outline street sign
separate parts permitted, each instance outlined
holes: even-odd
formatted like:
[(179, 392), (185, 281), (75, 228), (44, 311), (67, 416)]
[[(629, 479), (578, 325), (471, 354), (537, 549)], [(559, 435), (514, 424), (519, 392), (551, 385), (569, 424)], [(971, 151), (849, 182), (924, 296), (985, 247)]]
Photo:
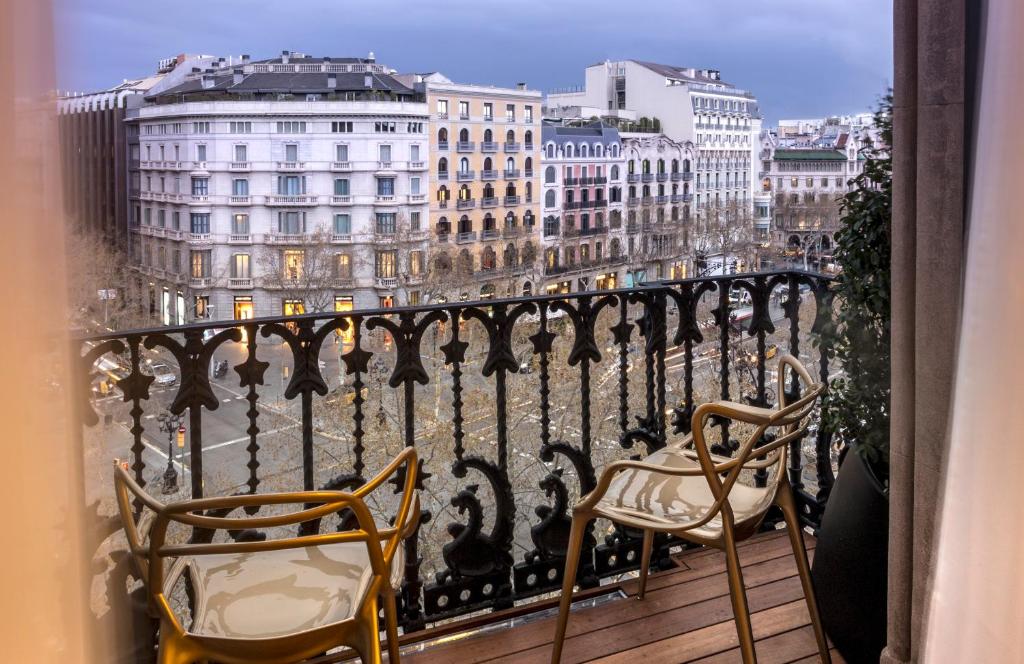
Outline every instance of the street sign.
[(180, 426), (177, 431), (177, 446), (182, 449), (185, 445), (185, 436), (186, 430), (184, 426)]
[(98, 298), (102, 301), (111, 300), (115, 300), (117, 296), (117, 289), (100, 289), (96, 292), (98, 293)]

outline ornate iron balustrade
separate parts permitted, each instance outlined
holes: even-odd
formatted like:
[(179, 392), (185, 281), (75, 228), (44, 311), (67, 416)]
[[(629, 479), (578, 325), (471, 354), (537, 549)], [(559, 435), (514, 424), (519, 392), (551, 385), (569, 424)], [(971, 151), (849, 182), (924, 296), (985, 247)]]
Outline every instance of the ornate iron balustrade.
[[(572, 497), (592, 490), (600, 466), (613, 459), (658, 449), (687, 431), (697, 402), (720, 398), (770, 405), (777, 401), (768, 367), (775, 352), (792, 352), (824, 381), (830, 373), (832, 291), (827, 277), (801, 271), (781, 271), (662, 282), (626, 289), (253, 319), (138, 330), (76, 339), (80, 386), (77, 399), (87, 428), (102, 428), (113, 402), (123, 403), (130, 467), (140, 484), (158, 482), (167, 458), (149, 409), (161, 406), (185, 418), (188, 434), (187, 494), (195, 498), (214, 491), (252, 493), (271, 488), (354, 489), (404, 444), (421, 448), (424, 517), (418, 534), (407, 541), (400, 616), (406, 631), (469, 612), (510, 607), (516, 601), (560, 588)], [(829, 437), (819, 428), (813, 440), (793, 442), (787, 466), (806, 524), (817, 525), (834, 478)], [(641, 534), (599, 523), (590, 526), (578, 580), (585, 588), (639, 566)], [(213, 418), (236, 401), (239, 409), (232, 441), (203, 440), (226, 424)], [(146, 354), (161, 351), (164, 365), (177, 365), (178, 379), (170, 388), (149, 370)], [(98, 366), (120, 365), (113, 392), (88, 390)], [(716, 421), (716, 453), (729, 455), (736, 445), (728, 421)], [(237, 468), (204, 467), (204, 456), (223, 460), (225, 444), (239, 442)], [(654, 561), (664, 565), (677, 541), (658, 539)], [(289, 430), (295, 439), (265, 451), (267, 437)], [(218, 379), (211, 369), (230, 356), (229, 376)], [(272, 368), (282, 371), (279, 398), (273, 399)], [(275, 452), (294, 450), (295, 460), (273, 461)], [(621, 256), (588, 263), (593, 266), (624, 263)], [(303, 531), (346, 526), (343, 518), (339, 524), (316, 524)], [(320, 358), (337, 361), (336, 379)], [(197, 529), (191, 539), (204, 542), (211, 535)], [(225, 469), (234, 472), (235, 480), (216, 479)], [(235, 538), (263, 536), (241, 531)]]

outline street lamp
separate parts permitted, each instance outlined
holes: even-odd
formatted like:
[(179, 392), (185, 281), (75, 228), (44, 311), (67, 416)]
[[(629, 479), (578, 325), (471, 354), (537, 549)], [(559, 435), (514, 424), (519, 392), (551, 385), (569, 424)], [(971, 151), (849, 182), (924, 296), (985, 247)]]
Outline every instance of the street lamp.
[(168, 438), (168, 465), (163, 476), (163, 484), (162, 493), (166, 495), (177, 492), (177, 473), (173, 464), (173, 451), (175, 434), (179, 432), (179, 428), (183, 419), (183, 415), (175, 415), (169, 411), (165, 411), (157, 416), (159, 424), (159, 430), (167, 434)]

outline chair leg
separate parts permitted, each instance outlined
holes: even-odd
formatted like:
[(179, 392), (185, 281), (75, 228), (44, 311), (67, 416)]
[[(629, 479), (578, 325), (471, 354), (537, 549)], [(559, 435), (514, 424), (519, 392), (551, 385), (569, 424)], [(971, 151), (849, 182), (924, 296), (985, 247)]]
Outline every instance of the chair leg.
[(378, 610), (377, 601), (365, 601), (361, 619), (355, 637), (355, 642), (349, 645), (359, 653), (362, 664), (382, 664), (378, 618), (377, 619)]
[(589, 518), (589, 514), (574, 513), (571, 528), (566, 557), (563, 584), (556, 630), (551, 661), (554, 664), (560, 664), (563, 645), (571, 606), (573, 589), (581, 552), (584, 533)]
[(756, 656), (751, 622), (741, 567), (731, 524), (724, 524), (723, 531), (727, 561), (727, 572), (734, 615), (743, 663), (748, 664), (756, 664)]
[(822, 662), (827, 664), (831, 662), (828, 642), (821, 623), (810, 573), (806, 549), (804, 543), (794, 500), (790, 486), (780, 486), (776, 502), (782, 510), (801, 583)]
[(643, 537), (639, 584), (637, 599), (643, 600), (645, 594), (653, 544), (654, 531), (646, 528), (643, 532)]
[(161, 627), (161, 632), (159, 640), (158, 659), (157, 657), (158, 664), (193, 664), (196, 660), (195, 656), (190, 649), (186, 648), (181, 638), (175, 635), (167, 634), (165, 629)]
[(399, 650), (398, 632), (397, 628), (398, 622), (396, 600), (394, 590), (389, 588), (384, 593), (384, 612), (386, 624), (385, 626), (386, 630), (388, 644), (389, 664), (399, 664), (400, 659)]

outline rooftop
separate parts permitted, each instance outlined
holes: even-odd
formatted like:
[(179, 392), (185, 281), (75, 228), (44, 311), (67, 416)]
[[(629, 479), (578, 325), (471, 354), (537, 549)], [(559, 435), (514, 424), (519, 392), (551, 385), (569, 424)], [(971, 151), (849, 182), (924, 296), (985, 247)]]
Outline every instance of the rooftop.
[(783, 149), (774, 151), (774, 159), (778, 161), (845, 161), (847, 158), (844, 153), (834, 150), (810, 149)]

